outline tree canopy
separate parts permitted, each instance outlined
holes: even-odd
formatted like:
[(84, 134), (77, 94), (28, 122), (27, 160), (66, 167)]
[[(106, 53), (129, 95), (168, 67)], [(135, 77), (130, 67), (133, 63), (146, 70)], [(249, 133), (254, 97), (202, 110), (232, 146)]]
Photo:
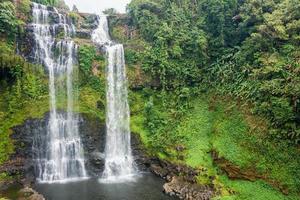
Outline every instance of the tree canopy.
[(269, 0), (265, 1), (253, 0), (238, 1), (234, 0), (201, 0), (197, 1), (191, 0), (133, 0), (128, 7), (131, 25), (136, 28), (147, 44), (141, 55), (143, 70), (155, 78), (159, 77), (160, 86), (165, 90), (181, 90), (186, 87), (197, 87), (202, 86), (249, 101), (254, 104), (254, 111), (268, 118), (273, 128), (270, 132), (276, 138), (288, 139), (295, 143), (300, 143), (300, 101), (300, 71), (299, 67), (300, 59), (300, 0)]

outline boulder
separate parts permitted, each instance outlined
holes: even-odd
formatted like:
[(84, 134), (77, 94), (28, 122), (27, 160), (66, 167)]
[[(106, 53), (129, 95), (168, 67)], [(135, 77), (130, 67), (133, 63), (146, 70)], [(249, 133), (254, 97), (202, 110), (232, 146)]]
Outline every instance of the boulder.
[(36, 191), (29, 187), (24, 187), (26, 188), (21, 189), (18, 194), (18, 200), (45, 200), (45, 198), (40, 194), (36, 192)]
[(210, 200), (213, 196), (214, 194), (213, 189), (207, 186), (204, 186), (197, 184), (190, 183), (177, 176), (174, 176), (169, 183), (165, 183), (163, 187), (165, 193), (171, 196), (176, 196), (180, 198), (178, 199), (193, 200)]

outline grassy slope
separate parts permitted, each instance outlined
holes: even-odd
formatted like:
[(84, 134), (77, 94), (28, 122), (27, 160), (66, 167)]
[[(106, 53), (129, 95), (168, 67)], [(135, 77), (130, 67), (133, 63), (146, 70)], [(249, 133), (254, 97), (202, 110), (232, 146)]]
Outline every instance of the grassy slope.
[[(204, 169), (198, 179), (200, 183), (205, 183), (209, 182), (209, 177), (215, 177), (214, 184), (220, 188), (221, 196), (214, 199), (243, 199), (259, 200), (267, 199), (271, 200), (282, 199), (300, 199), (296, 194), (300, 185), (299, 180), (300, 173), (298, 168), (300, 159), (297, 150), (287, 146), (282, 143), (275, 144), (270, 142), (262, 136), (254, 125), (260, 124), (259, 119), (249, 122), (249, 116), (240, 111), (237, 106), (230, 102), (220, 101), (209, 102), (207, 96), (193, 101), (193, 108), (180, 121), (171, 134), (177, 135), (178, 138), (185, 137), (180, 143), (186, 147), (184, 163), (193, 167)], [(284, 195), (262, 180), (258, 180), (254, 182), (239, 180), (229, 180), (213, 163), (210, 152), (212, 149), (216, 150), (220, 155), (233, 163), (243, 169), (254, 168), (258, 173), (266, 175), (272, 179), (277, 181), (288, 188), (290, 192), (289, 196)], [(134, 107), (132, 115), (131, 125), (132, 131), (140, 134), (143, 141), (147, 146), (152, 139), (152, 136), (144, 126), (144, 118), (142, 112), (143, 98), (139, 95), (133, 94), (135, 102), (133, 103)], [(155, 151), (153, 147), (155, 154), (164, 155), (161, 151)], [(165, 157), (168, 159), (177, 162), (177, 159)]]

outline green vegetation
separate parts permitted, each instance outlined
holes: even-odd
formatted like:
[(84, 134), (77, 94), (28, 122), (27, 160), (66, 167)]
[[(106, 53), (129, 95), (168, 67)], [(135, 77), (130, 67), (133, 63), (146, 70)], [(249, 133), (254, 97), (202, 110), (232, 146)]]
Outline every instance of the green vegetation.
[(96, 49), (93, 45), (89, 45), (85, 44), (80, 46), (78, 54), (79, 54), (79, 60), (78, 58), (79, 64), (79, 69), (81, 73), (81, 77), (79, 77), (81, 86), (86, 85), (88, 85), (98, 92), (101, 97), (105, 97), (105, 77), (103, 73), (104, 72), (105, 62), (104, 56), (98, 53), (97, 53)]
[(130, 3), (128, 24), (139, 33), (141, 38), (146, 42), (143, 51), (138, 50), (139, 60), (143, 70), (156, 81), (163, 90), (170, 91), (182, 91), (184, 87), (206, 86), (217, 91), (221, 94), (229, 94), (244, 101), (250, 101), (254, 106), (252, 111), (268, 119), (270, 126), (269, 136), (276, 139), (288, 140), (296, 145), (300, 140), (299, 123), (299, 80), (299, 35), (300, 25), (299, 0), (267, 1), (231, 1), (209, 0), (191, 1), (187, 0), (177, 1), (134, 0)]
[(236, 200), (238, 199), (245, 200), (289, 200), (298, 199), (297, 196), (288, 196), (284, 195), (278, 191), (274, 190), (271, 186), (261, 181), (250, 182), (248, 181), (241, 181), (239, 180), (235, 181), (227, 180), (229, 179), (224, 176), (220, 176), (220, 181), (225, 185), (235, 191), (235, 194), (228, 195), (228, 194), (221, 197), (215, 197), (214, 200)]
[(88, 113), (96, 116), (102, 120), (105, 120), (105, 78), (104, 74), (105, 60), (102, 54), (96, 51), (95, 45), (87, 44), (82, 43), (80, 46), (78, 54), (79, 68), (80, 73), (79, 82), (79, 108), (81, 113)]
[[(219, 194), (213, 200), (266, 200), (293, 200), (300, 199), (300, 156), (299, 152), (300, 134), (300, 47), (300, 0), (243, 0), (201, 0), (197, 1), (183, 0), (178, 1), (154, 0), (134, 0), (129, 4), (127, 15), (117, 14), (114, 9), (108, 9), (106, 13), (112, 15), (109, 21), (111, 37), (124, 44), (130, 91), (129, 100), (131, 111), (131, 131), (140, 135), (142, 141), (152, 154), (171, 162), (188, 165), (201, 171), (197, 179), (199, 184), (213, 185)], [(17, 39), (21, 40), (23, 35), (23, 27), (30, 19), (30, 0), (24, 0), (15, 2), (6, 0), (0, 2), (0, 164), (8, 160), (15, 148), (10, 137), (12, 127), (21, 124), (28, 118), (40, 118), (49, 110), (48, 81), (42, 67), (28, 63), (22, 56), (16, 55)], [(76, 112), (87, 114), (105, 121), (105, 58), (86, 36), (79, 37), (74, 39), (78, 45), (78, 80), (74, 80), (74, 86), (78, 101), (74, 106)], [(82, 26), (88, 29), (95, 17), (80, 15), (75, 7), (73, 12), (69, 12), (69, 16), (78, 27)], [(233, 166), (248, 177), (231, 179), (218, 159)], [(39, 3), (61, 7), (66, 7), (61, 0), (34, 0)], [(59, 109), (65, 109), (66, 104), (65, 93), (61, 93), (58, 98), (57, 105)], [(0, 181), (12, 178), (5, 174), (0, 174)]]
[[(132, 131), (140, 134), (142, 140), (152, 153), (173, 162), (186, 164), (202, 171), (198, 178), (199, 183), (204, 184), (214, 184), (220, 191), (222, 199), (265, 199), (297, 199), (296, 197), (299, 192), (300, 180), (299, 164), (300, 158), (297, 148), (289, 145), (283, 142), (275, 143), (267, 139), (265, 132), (266, 130), (266, 123), (261, 119), (248, 112), (248, 105), (236, 105), (232, 99), (227, 99), (211, 94), (205, 94), (197, 95), (191, 98), (190, 105), (180, 116), (176, 116), (173, 109), (167, 104), (163, 103), (162, 98), (167, 98), (170, 103), (174, 95), (163, 96), (165, 97), (157, 96), (157, 91), (145, 90), (147, 91), (136, 93), (131, 93), (132, 116), (131, 125)], [(218, 156), (239, 167), (241, 171), (251, 176), (254, 170), (257, 176), (255, 182), (251, 182), (243, 180), (238, 180), (234, 181), (229, 179), (221, 172), (212, 155), (213, 151), (218, 153)], [(289, 192), (288, 196), (283, 195), (279, 190)], [(179, 152), (178, 147), (185, 150)], [(151, 113), (148, 111), (151, 106)]]
[(28, 19), (30, 11), (30, 1), (25, 0), (16, 2), (15, 4), (10, 1), (1, 1), (0, 6), (0, 94), (0, 159), (0, 164), (7, 160), (14, 149), (13, 142), (10, 138), (11, 128), (24, 122), (27, 118), (34, 117), (40, 117), (48, 110), (47, 105), (47, 82), (41, 67), (28, 63), (23, 57), (16, 55), (15, 42), (16, 37), (22, 35), (22, 27)]
[(30, 17), (30, 7), (31, 1), (29, 0), (16, 1), (16, 3), (15, 4), (8, 0), (5, 0), (0, 2), (0, 36), (1, 40), (3, 38), (8, 41), (13, 42), (16, 36), (22, 37), (21, 36), (23, 32), (23, 27), (28, 21)]
[(63, 0), (31, 0), (34, 2), (46, 5), (58, 7), (65, 6), (65, 4)]
[[(42, 66), (29, 63), (21, 56), (16, 54), (16, 39), (23, 37), (22, 26), (26, 23), (29, 18), (31, 1), (24, 0), (13, 3), (9, 1), (4, 1), (0, 3), (0, 9), (2, 9), (0, 16), (0, 109), (0, 164), (8, 160), (10, 155), (14, 152), (14, 142), (10, 137), (13, 127), (22, 124), (26, 119), (33, 118), (39, 118), (43, 117), (45, 113), (49, 111), (48, 82), (48, 78)], [(104, 120), (104, 94), (105, 86), (103, 80), (103, 75), (100, 77), (100, 67), (103, 66), (104, 57), (96, 53), (95, 47), (80, 45), (79, 58), (79, 65), (80, 75), (79, 80), (75, 80), (76, 91), (75, 92), (78, 96), (78, 100), (75, 111), (77, 112), (90, 114)], [(59, 109), (66, 109), (65, 94), (63, 93), (59, 95), (57, 105)], [(65, 77), (61, 77), (61, 81), (65, 80)], [(53, 3), (52, 0), (49, 5)]]
[[(152, 79), (143, 81), (144, 91), (131, 93), (132, 118), (131, 127), (133, 132), (139, 133), (144, 144), (157, 156), (175, 163), (183, 163), (203, 171), (198, 178), (199, 184), (212, 184), (220, 191), (220, 195), (214, 199), (299, 199), (299, 170), (300, 160), (298, 147), (299, 139), (299, 87), (300, 83), (299, 64), (299, 9), (300, 1), (212, 1), (203, 0), (197, 1), (133, 0), (129, 6), (129, 16), (118, 21), (114, 19), (110, 21), (112, 36), (124, 42), (129, 56), (129, 82), (131, 82), (130, 68), (141, 69), (143, 74)], [(254, 182), (243, 180), (232, 180), (227, 177), (216, 162), (215, 154), (244, 173), (254, 176)], [(122, 23), (128, 26), (126, 31), (120, 27)]]
[(10, 133), (11, 133), (10, 128), (22, 123), (26, 119), (30, 117), (39, 117), (42, 115), (48, 110), (46, 100), (48, 96), (47, 89), (47, 81), (41, 67), (26, 62), (22, 57), (15, 55), (14, 51), (15, 51), (14, 47), (4, 42), (0, 42), (0, 89), (1, 93), (0, 98), (0, 138), (1, 136), (0, 145), (0, 163), (8, 159), (9, 155), (13, 152), (13, 144), (9, 137)]
[(16, 17), (15, 18), (16, 11), (15, 13), (15, 8), (14, 4), (9, 1), (4, 1), (0, 3), (0, 35), (4, 35), (10, 38), (14, 37), (17, 32), (18, 21)]

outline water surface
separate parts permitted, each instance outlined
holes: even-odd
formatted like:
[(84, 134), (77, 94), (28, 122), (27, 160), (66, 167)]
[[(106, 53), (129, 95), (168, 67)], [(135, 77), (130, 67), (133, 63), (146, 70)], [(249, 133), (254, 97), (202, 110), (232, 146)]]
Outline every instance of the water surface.
[(162, 192), (163, 180), (153, 175), (154, 174), (147, 173), (135, 179), (135, 182), (115, 183), (108, 184), (106, 183), (102, 183), (96, 178), (75, 182), (71, 182), (63, 184), (37, 184), (35, 188), (38, 192), (44, 195), (47, 200), (168, 200), (175, 199), (166, 195)]

